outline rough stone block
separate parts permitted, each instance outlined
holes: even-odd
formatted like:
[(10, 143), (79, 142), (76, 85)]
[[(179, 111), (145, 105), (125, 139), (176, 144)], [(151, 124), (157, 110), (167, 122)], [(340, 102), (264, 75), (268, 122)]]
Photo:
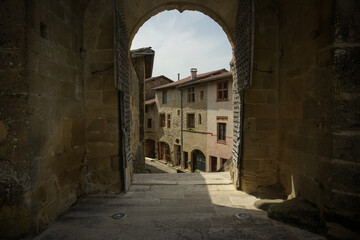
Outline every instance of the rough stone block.
[(254, 105), (252, 104), (245, 104), (244, 107), (244, 117), (246, 118), (250, 118), (254, 116)]
[(306, 200), (302, 198), (295, 198), (295, 199), (283, 202), (284, 203), (275, 204), (271, 205), (268, 209), (268, 217), (288, 223), (303, 227), (312, 231), (316, 232), (320, 232), (324, 231), (324, 224), (320, 217), (320, 212), (318, 208), (313, 204)]
[(359, 136), (355, 135), (333, 135), (333, 144), (332, 142), (333, 150), (333, 158), (356, 163), (360, 163), (360, 141)]
[(0, 145), (5, 142), (8, 134), (6, 126), (3, 121), (0, 121)]
[(301, 105), (299, 104), (287, 104), (285, 105), (281, 105), (280, 108), (280, 117), (284, 119), (297, 119), (301, 118), (302, 111), (301, 110)]
[(88, 131), (104, 131), (105, 129), (105, 120), (103, 119), (91, 119), (93, 120), (88, 120), (88, 123), (86, 129)]
[(278, 120), (276, 119), (256, 119), (256, 129), (260, 131), (276, 131), (278, 128)]
[(332, 188), (338, 190), (345, 192), (353, 193), (357, 193), (360, 192), (360, 176), (359, 174), (360, 170), (360, 166), (358, 165), (349, 164), (345, 162), (338, 161), (333, 164), (332, 175)]
[(114, 76), (108, 75), (104, 76), (102, 76), (101, 79), (101, 89), (104, 90), (111, 90), (116, 91), (115, 85)]
[(256, 105), (255, 106), (255, 117), (257, 118), (270, 119), (274, 119), (278, 118), (278, 106), (273, 104), (258, 104)]
[(334, 100), (333, 103), (334, 108), (333, 109), (333, 126), (336, 128), (343, 129), (358, 128), (360, 125), (359, 118), (360, 120), (360, 97), (358, 96), (354, 96), (347, 99), (341, 97)]
[(87, 146), (87, 150), (89, 157), (97, 158), (105, 157), (109, 157), (114, 155), (118, 155), (118, 145), (114, 143), (108, 142), (97, 142), (95, 143), (88, 143)]
[(278, 95), (276, 91), (272, 91), (271, 90), (267, 91), (267, 98), (266, 103), (270, 104), (274, 104), (278, 103)]
[(272, 133), (262, 132), (245, 132), (245, 141), (249, 141), (249, 144), (261, 144), (265, 145), (265, 144), (273, 146), (278, 144), (278, 134), (276, 133), (270, 132)]
[(68, 82), (60, 82), (60, 89), (61, 95), (62, 97), (71, 98), (75, 98), (76, 85), (72, 83)]
[(85, 142), (84, 138), (85, 140), (84, 134), (85, 136), (84, 125), (84, 120), (80, 119), (74, 119), (72, 120), (71, 139), (71, 147), (83, 145)]
[(106, 104), (117, 104), (118, 100), (118, 96), (117, 91), (113, 90), (114, 91), (103, 91), (103, 103)]
[(246, 90), (244, 94), (245, 98), (245, 103), (266, 103), (267, 97), (266, 91), (258, 90)]
[(74, 101), (64, 101), (63, 104), (64, 113), (64, 117), (73, 118), (81, 118), (83, 115), (83, 106), (82, 102)]

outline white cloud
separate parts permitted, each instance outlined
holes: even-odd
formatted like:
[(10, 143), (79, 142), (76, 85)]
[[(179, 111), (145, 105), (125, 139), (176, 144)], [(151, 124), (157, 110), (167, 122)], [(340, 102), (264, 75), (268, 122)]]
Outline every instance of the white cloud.
[(149, 19), (140, 29), (133, 40), (131, 48), (134, 49), (151, 46), (155, 53), (153, 76), (164, 75), (174, 80), (177, 80), (177, 74), (181, 73), (181, 79), (190, 75), (190, 68), (194, 67), (197, 68), (199, 73), (211, 71), (223, 68), (229, 69), (229, 64), (232, 57), (231, 47), (226, 35), (218, 24), (207, 16), (201, 13), (193, 11), (186, 11), (181, 13), (175, 11), (165, 11)]

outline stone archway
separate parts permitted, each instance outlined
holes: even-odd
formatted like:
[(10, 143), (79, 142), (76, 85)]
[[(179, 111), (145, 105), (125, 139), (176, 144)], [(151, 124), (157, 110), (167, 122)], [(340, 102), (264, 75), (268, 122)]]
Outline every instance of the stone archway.
[(193, 151), (191, 155), (192, 157), (193, 168), (191, 169), (194, 171), (196, 170), (204, 172), (206, 171), (206, 158), (202, 151), (196, 149), (196, 150)]
[[(240, 183), (239, 174), (241, 153), (242, 118), (243, 120), (242, 90), (251, 85), (253, 52), (254, 16), (254, 5), (253, 0), (232, 1), (234, 7), (228, 9), (226, 13), (221, 12), (222, 3), (216, 2), (205, 4), (201, 1), (195, 0), (186, 3), (182, 3), (171, 1), (149, 1), (139, 0), (128, 2), (124, 1), (114, 0), (114, 9), (115, 31), (114, 35), (115, 49), (115, 84), (117, 89), (121, 92), (123, 99), (120, 103), (125, 109), (125, 114), (130, 114), (126, 111), (129, 107), (129, 78), (128, 73), (130, 44), (135, 34), (142, 24), (152, 16), (159, 12), (166, 10), (178, 9), (179, 11), (190, 10), (197, 10), (207, 15), (217, 22), (223, 29), (228, 37), (233, 49), (233, 57), (234, 97), (234, 135), (233, 160), (235, 167), (234, 181), (236, 186), (240, 188)], [(125, 143), (123, 152), (130, 152), (129, 144), (130, 140), (130, 132), (125, 132), (123, 140)], [(126, 129), (130, 129), (130, 117), (125, 115), (123, 124)], [(132, 160), (130, 154), (125, 154), (125, 165), (130, 164)], [(138, 10), (133, 12), (135, 6), (151, 5), (151, 8), (135, 8)]]

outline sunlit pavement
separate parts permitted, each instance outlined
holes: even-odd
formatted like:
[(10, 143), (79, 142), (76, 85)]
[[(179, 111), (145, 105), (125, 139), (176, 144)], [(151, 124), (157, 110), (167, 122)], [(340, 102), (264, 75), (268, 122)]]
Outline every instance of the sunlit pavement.
[[(133, 185), (128, 193), (117, 195), (91, 195), (81, 200), (61, 217), (36, 239), (48, 240), (55, 239), (174, 239), (271, 239), (277, 240), (302, 239), (313, 240), (327, 238), (267, 218), (266, 212), (256, 209), (253, 205), (258, 199), (243, 192), (235, 190), (228, 173), (197, 173), (183, 174), (139, 174), (134, 176)], [(125, 217), (121, 214), (113, 215), (119, 213), (125, 213)]]

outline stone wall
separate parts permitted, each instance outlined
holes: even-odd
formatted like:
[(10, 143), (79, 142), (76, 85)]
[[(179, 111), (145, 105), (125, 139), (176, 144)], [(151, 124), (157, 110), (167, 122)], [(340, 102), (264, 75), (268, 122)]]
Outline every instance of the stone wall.
[(113, 10), (112, 1), (103, 1), (91, 2), (86, 11), (84, 18), (84, 47), (86, 51), (84, 81), (85, 89), (86, 145), (87, 151), (88, 179), (89, 180), (88, 191), (102, 191), (121, 192), (121, 187), (120, 172), (119, 147), (118, 125), (119, 123), (118, 113), (118, 95), (114, 81), (114, 49), (113, 30), (114, 26), (113, 19)]
[(173, 81), (171, 80), (166, 77), (162, 75), (155, 77), (146, 79), (145, 82), (145, 100), (147, 100), (155, 98), (155, 90), (152, 90), (153, 88), (169, 83)]
[(279, 101), (280, 105), (279, 114), (280, 123), (279, 160), (280, 180), (286, 192), (290, 197), (301, 196), (306, 198), (312, 202), (322, 205), (324, 201), (324, 186), (328, 185), (327, 166), (331, 160), (331, 99), (333, 91), (332, 53), (332, 35), (330, 30), (332, 26), (331, 8), (333, 4), (316, 1), (308, 1), (306, 5), (302, 0), (290, 3), (283, 1), (279, 10), (280, 34), (280, 82)]
[(130, 85), (129, 89), (131, 94), (130, 95), (131, 122), (130, 129), (131, 127), (131, 151), (134, 169), (134, 173), (144, 173), (145, 169), (145, 157), (144, 153), (145, 137), (144, 121), (145, 107), (144, 101), (145, 97), (145, 57), (136, 57), (130, 65)]
[(25, 70), (26, 64), (26, 9), (25, 0), (21, 1), (15, 1), (10, 0), (0, 2), (0, 108), (0, 236), (6, 238), (21, 235), (29, 231), (31, 224), (31, 209), (30, 205), (25, 202), (30, 200), (29, 193), (31, 189), (30, 175), (31, 163), (26, 155), (30, 151), (29, 138), (29, 88)]
[[(165, 126), (160, 128), (160, 116), (157, 117), (157, 121), (154, 121), (153, 124), (158, 130), (156, 134), (157, 140), (159, 142), (164, 142), (168, 144), (170, 149), (170, 160), (175, 164), (174, 144), (180, 144), (181, 138), (181, 116), (177, 114), (180, 110), (180, 106), (179, 102), (181, 101), (181, 95), (179, 89), (169, 88), (170, 89), (158, 90), (156, 92), (156, 104), (158, 107), (158, 114), (165, 114)], [(163, 105), (162, 101), (163, 91), (167, 91), (167, 103)], [(170, 128), (167, 126), (167, 118), (169, 114), (171, 118)], [(176, 139), (178, 139), (179, 143), (176, 143)], [(160, 154), (158, 151), (158, 156), (160, 159)]]
[[(189, 166), (193, 172), (195, 169), (193, 156), (192, 154), (195, 150), (199, 150), (203, 153), (206, 158), (207, 154), (207, 122), (208, 118), (207, 111), (207, 84), (205, 83), (182, 88), (183, 94), (183, 100), (182, 98), (183, 106), (183, 151), (188, 153), (188, 158), (190, 162)], [(195, 114), (195, 129), (188, 129), (188, 121), (187, 114)], [(195, 91), (195, 102), (188, 102), (188, 89), (193, 87)], [(200, 93), (202, 90), (204, 93), (204, 99), (200, 99)], [(201, 124), (199, 124), (199, 115), (201, 115)]]
[[(5, 178), (5, 191), (9, 193), (3, 198), (5, 210), (0, 213), (9, 214), (13, 217), (1, 223), (1, 235), (11, 237), (20, 235), (27, 231), (35, 233), (41, 230), (76, 201), (77, 197), (84, 192), (85, 172), (84, 162), (85, 154), (83, 101), (83, 62), (81, 53), (82, 45), (82, 14), (80, 10), (85, 6), (80, 1), (75, 4), (70, 2), (30, 1), (3, 1), (2, 11), (4, 29), (13, 33), (7, 36), (9, 40), (2, 43), (7, 52), (4, 64), (9, 72), (5, 86), (8, 93), (4, 101), (11, 109), (1, 111), (5, 118), (2, 128), (6, 130), (4, 141), (6, 148), (1, 157), (5, 161), (2, 165), (5, 174), (1, 173)], [(16, 193), (16, 199), (11, 199), (14, 189)]]
[[(242, 159), (240, 163), (241, 173), (240, 172), (241, 188), (245, 191), (254, 193), (258, 191), (258, 187), (275, 184), (277, 182), (278, 174), (276, 164), (278, 157), (277, 149), (278, 147), (278, 133), (279, 129), (278, 116), (278, 58), (279, 54), (278, 43), (278, 22), (276, 9), (274, 5), (268, 1), (255, 1), (255, 5), (254, 54), (252, 85), (243, 91), (244, 100), (244, 107)], [(239, 101), (239, 103), (234, 102), (234, 108), (242, 104), (240, 96), (235, 95), (234, 101)], [(234, 136), (234, 144), (238, 144)]]
[(360, 139), (359, 135), (360, 119), (360, 47), (360, 5), (358, 1), (336, 1), (335, 12), (335, 38), (333, 52), (325, 51), (325, 57), (320, 58), (322, 64), (329, 64), (333, 59), (335, 72), (334, 75), (334, 96), (332, 100), (333, 107), (332, 136), (332, 149), (331, 186), (325, 186), (329, 193), (325, 202), (326, 210), (326, 216), (329, 221), (337, 222), (351, 228), (355, 232), (360, 233), (358, 227), (360, 224), (360, 209), (359, 204), (360, 198), (359, 194), (360, 190), (359, 180), (360, 164), (360, 154), (359, 147)]
[(81, 3), (50, 1), (29, 1), (28, 6), (27, 47), (27, 74), (29, 86), (29, 100), (31, 117), (29, 127), (29, 139), (31, 139), (31, 146), (30, 157), (32, 166), (31, 177), (32, 186), (31, 193), (31, 202), (33, 223), (39, 231), (69, 207), (76, 202), (78, 196), (84, 193), (86, 177), (85, 158), (85, 146), (84, 131), (85, 127), (83, 105), (84, 92), (83, 79), (83, 60), (82, 56), (83, 42), (82, 22)]

